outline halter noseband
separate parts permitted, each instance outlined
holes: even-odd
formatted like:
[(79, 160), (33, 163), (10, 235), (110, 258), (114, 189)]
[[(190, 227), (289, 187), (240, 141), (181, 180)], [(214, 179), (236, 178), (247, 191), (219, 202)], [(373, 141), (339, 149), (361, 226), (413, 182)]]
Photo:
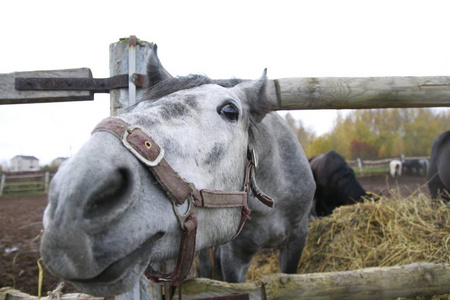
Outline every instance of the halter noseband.
[[(241, 218), (237, 231), (233, 238), (239, 234), (251, 212), (247, 204), (248, 194), (251, 188), (255, 197), (269, 207), (273, 207), (273, 200), (262, 192), (256, 184), (255, 178), (256, 156), (253, 150), (249, 146), (248, 155), (248, 160), (245, 172), (243, 191), (237, 192), (229, 192), (203, 189), (197, 190), (194, 185), (185, 181), (178, 174), (167, 162), (164, 158), (164, 151), (142, 127), (131, 125), (121, 119), (113, 117), (108, 117), (100, 122), (92, 132), (103, 131), (109, 132), (121, 140), (124, 146), (153, 173), (159, 183), (166, 192), (172, 203), (174, 212), (178, 219), (181, 226), (182, 233), (176, 267), (170, 274), (164, 274), (154, 270), (149, 266), (150, 271), (146, 271), (146, 276), (154, 282), (169, 282), (173, 284), (177, 284), (184, 280), (190, 269), (195, 256), (195, 244), (197, 228), (197, 220), (195, 213), (196, 207), (213, 208), (231, 208), (242, 207)], [(188, 200), (188, 211), (181, 215), (176, 208), (184, 203)]]

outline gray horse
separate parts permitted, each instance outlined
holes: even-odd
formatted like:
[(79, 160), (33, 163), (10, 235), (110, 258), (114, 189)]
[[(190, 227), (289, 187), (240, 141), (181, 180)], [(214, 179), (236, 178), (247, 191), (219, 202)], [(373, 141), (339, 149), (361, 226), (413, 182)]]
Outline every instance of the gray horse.
[[(41, 253), (47, 269), (55, 275), (71, 283), (79, 290), (93, 295), (108, 296), (122, 293), (133, 287), (145, 272), (154, 281), (170, 281), (176, 283), (183, 279), (193, 257), (192, 253), (223, 244), (221, 255), (225, 280), (243, 282), (252, 257), (262, 247), (277, 247), (281, 249), (280, 262), (282, 272), (295, 273), (304, 246), (315, 185), (308, 162), (296, 138), (279, 115), (270, 111), (270, 102), (265, 93), (267, 81), (265, 73), (259, 80), (236, 83), (216, 82), (202, 76), (172, 77), (160, 64), (155, 47), (150, 58), (148, 70), (150, 85), (139, 103), (119, 117), (105, 119), (99, 124), (86, 144), (59, 169), (51, 184), (49, 202), (44, 214), (44, 232), (41, 243)], [(155, 271), (164, 261), (178, 258), (177, 268), (168, 275)], [(275, 204), (272, 209), (270, 199), (262, 191), (273, 197)], [(250, 220), (242, 227), (251, 210)]]

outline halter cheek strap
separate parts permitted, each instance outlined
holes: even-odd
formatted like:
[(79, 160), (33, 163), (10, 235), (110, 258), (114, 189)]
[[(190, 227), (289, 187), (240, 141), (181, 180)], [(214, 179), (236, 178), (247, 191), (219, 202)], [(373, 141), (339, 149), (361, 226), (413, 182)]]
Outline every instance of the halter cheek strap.
[[(166, 192), (172, 203), (174, 212), (178, 219), (182, 230), (179, 253), (175, 270), (168, 274), (164, 274), (149, 267), (150, 271), (146, 273), (147, 277), (156, 282), (169, 282), (176, 285), (186, 278), (195, 256), (195, 244), (197, 228), (197, 220), (195, 213), (196, 207), (213, 208), (231, 208), (242, 207), (241, 218), (235, 237), (240, 233), (251, 212), (247, 204), (248, 194), (251, 188), (254, 196), (267, 206), (273, 207), (273, 200), (262, 192), (256, 184), (255, 178), (256, 156), (249, 146), (248, 162), (245, 171), (243, 191), (235, 192), (229, 192), (203, 189), (199, 190), (195, 188), (193, 184), (187, 182), (179, 176), (177, 172), (172, 168), (164, 158), (164, 151), (142, 127), (133, 126), (122, 120), (114, 117), (108, 117), (99, 123), (92, 132), (105, 131), (115, 135), (131, 153), (149, 169)], [(188, 212), (180, 214), (177, 207), (188, 201)]]

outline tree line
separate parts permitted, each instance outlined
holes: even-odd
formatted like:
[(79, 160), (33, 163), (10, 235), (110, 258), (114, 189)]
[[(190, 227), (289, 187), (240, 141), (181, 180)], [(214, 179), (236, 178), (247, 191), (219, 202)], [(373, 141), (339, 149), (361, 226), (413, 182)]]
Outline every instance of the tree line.
[(339, 112), (331, 132), (318, 136), (311, 130), (306, 127), (301, 120), (295, 120), (292, 115), (288, 113), (285, 118), (289, 125), (297, 136), (307, 156), (311, 157), (334, 149), (346, 159), (350, 160), (358, 158), (365, 159), (371, 159), (406, 156), (426, 156), (430, 155), (432, 145), (436, 137), (443, 132), (450, 129), (449, 121), (450, 110), (439, 110), (427, 108), (394, 108), (392, 109), (373, 109), (353, 110), (346, 114)]

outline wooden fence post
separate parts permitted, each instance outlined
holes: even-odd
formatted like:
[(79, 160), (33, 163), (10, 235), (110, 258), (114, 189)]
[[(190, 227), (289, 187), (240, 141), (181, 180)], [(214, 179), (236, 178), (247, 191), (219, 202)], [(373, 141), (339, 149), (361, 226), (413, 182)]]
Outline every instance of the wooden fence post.
[[(121, 39), (117, 42), (110, 45), (110, 77), (118, 75), (129, 74), (129, 88), (114, 89), (110, 91), (110, 116), (120, 115), (128, 107), (136, 103), (136, 99), (138, 91), (134, 82), (137, 74), (145, 75), (147, 72), (147, 63), (154, 43), (151, 43), (139, 40), (134, 35), (129, 38), (125, 38)], [(137, 299), (144, 300), (148, 299), (155, 300), (163, 300), (160, 285), (151, 284), (145, 276), (141, 277), (139, 282), (135, 285), (133, 289), (121, 295), (116, 296), (114, 300), (132, 300)]]
[(44, 190), (46, 194), (48, 191), (49, 184), (50, 180), (50, 175), (49, 171), (47, 171), (46, 170), (45, 175)]
[(3, 193), (5, 183), (5, 179), (6, 175), (4, 174), (3, 173), (1, 177), (0, 188), (0, 197)]
[(362, 163), (360, 158), (357, 158), (357, 162), (359, 170), (361, 175), (363, 175), (363, 170)]
[[(137, 39), (133, 35), (129, 38), (121, 39), (117, 42), (110, 45), (109, 51), (110, 55), (110, 59), (109, 63), (110, 69), (110, 76), (112, 77), (116, 75), (128, 74), (129, 76), (130, 89), (126, 88), (114, 89), (110, 91), (110, 115), (115, 116), (120, 114), (129, 106), (135, 103), (133, 97), (136, 93), (136, 86), (134, 83), (135, 74), (139, 74), (146, 75), (147, 63), (152, 50), (153, 44), (148, 42)], [(129, 64), (129, 60), (131, 57), (131, 64)], [(132, 96), (130, 100), (130, 92)]]

